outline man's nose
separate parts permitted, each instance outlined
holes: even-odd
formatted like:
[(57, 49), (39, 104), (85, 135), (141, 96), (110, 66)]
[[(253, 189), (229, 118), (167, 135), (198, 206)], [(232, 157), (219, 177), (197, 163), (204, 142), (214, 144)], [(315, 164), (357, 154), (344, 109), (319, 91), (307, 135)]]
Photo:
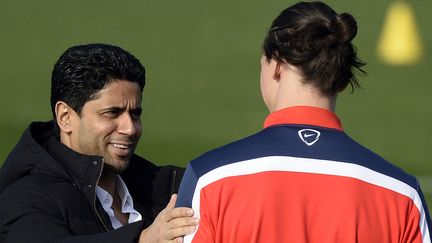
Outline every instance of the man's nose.
[(120, 117), (119, 121), (118, 132), (125, 135), (132, 136), (136, 134), (137, 130), (137, 125), (136, 123), (128, 112), (124, 112)]

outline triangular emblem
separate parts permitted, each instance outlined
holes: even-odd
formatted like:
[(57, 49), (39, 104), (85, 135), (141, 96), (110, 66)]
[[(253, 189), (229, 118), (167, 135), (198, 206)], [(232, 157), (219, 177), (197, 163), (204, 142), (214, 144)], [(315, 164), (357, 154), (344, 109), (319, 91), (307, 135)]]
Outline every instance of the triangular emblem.
[(316, 130), (312, 129), (303, 129), (298, 131), (298, 134), (300, 138), (306, 145), (310, 146), (317, 142), (318, 141), (320, 136), (320, 132)]

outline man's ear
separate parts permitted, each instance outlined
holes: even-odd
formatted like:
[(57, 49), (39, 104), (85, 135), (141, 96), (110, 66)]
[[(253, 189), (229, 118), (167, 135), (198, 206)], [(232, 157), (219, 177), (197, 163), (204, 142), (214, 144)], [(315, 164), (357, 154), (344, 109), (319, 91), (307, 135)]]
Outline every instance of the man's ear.
[(281, 76), (281, 63), (277, 62), (275, 66), (273, 77), (274, 80), (279, 81)]
[(58, 101), (55, 106), (56, 121), (61, 132), (70, 133), (72, 130), (72, 117), (75, 113), (73, 109), (66, 103), (62, 101)]

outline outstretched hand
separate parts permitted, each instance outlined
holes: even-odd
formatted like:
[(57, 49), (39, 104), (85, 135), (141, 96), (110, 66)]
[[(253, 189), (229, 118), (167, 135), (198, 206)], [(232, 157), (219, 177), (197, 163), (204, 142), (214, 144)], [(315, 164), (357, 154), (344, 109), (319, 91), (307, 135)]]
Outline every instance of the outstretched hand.
[(139, 243), (179, 243), (183, 242), (183, 236), (193, 233), (195, 231), (198, 224), (198, 219), (192, 217), (194, 213), (192, 209), (184, 207), (175, 208), (175, 204), (177, 197), (175, 193), (171, 198), (168, 204), (165, 209), (160, 212), (152, 224), (146, 229), (142, 231), (139, 239)]

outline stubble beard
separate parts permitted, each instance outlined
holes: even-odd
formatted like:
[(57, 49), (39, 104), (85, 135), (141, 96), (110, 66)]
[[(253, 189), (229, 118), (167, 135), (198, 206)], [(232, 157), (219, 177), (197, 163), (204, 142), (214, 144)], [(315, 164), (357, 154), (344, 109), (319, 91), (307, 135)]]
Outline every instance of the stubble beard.
[(129, 160), (124, 162), (115, 162), (104, 157), (104, 173), (115, 174), (119, 174), (126, 170), (128, 168), (129, 164)]
[[(82, 153), (89, 155), (93, 155), (100, 156), (103, 158), (104, 162), (103, 173), (112, 174), (119, 174), (127, 169), (130, 160), (132, 156), (133, 155), (127, 156), (130, 158), (125, 158), (125, 160), (117, 160), (112, 157), (114, 156), (110, 154), (107, 148), (107, 144), (100, 145), (96, 142), (88, 142), (90, 141), (94, 141), (90, 139), (84, 139), (84, 142), (81, 143), (81, 147)], [(105, 146), (105, 150), (104, 150), (100, 147)], [(134, 148), (133, 151), (135, 150)]]

